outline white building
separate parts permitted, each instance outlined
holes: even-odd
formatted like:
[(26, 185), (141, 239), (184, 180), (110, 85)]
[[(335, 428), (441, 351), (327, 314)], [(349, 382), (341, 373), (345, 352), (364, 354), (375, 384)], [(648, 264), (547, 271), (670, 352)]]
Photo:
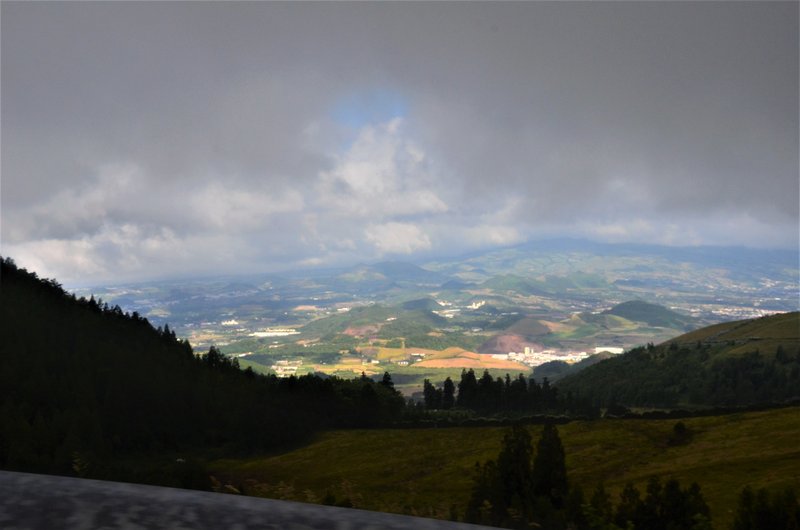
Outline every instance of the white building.
[(618, 347), (610, 347), (603, 346), (594, 348), (594, 354), (598, 354), (602, 352), (606, 352), (614, 354), (621, 354), (624, 352), (624, 348)]

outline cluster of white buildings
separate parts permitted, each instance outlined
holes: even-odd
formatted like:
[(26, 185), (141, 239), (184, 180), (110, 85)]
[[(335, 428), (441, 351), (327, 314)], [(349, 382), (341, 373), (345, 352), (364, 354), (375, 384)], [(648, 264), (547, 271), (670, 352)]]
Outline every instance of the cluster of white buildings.
[(261, 338), (268, 337), (277, 337), (295, 335), (300, 334), (300, 332), (293, 328), (267, 328), (266, 330), (250, 333), (250, 336)]
[(271, 366), (271, 369), (275, 372), (277, 377), (289, 377), (296, 374), (302, 363), (302, 359), (298, 360), (280, 360)]
[[(551, 349), (539, 351), (535, 351), (530, 347), (526, 346), (523, 352), (510, 352), (507, 354), (493, 354), (491, 357), (502, 360), (510, 360), (522, 363), (532, 367), (535, 367), (548, 362), (555, 361), (562, 361), (572, 364), (587, 358), (592, 354), (585, 351), (577, 352)], [(608, 352), (614, 354), (622, 354), (625, 349), (617, 347), (595, 347), (593, 354), (604, 352)]]

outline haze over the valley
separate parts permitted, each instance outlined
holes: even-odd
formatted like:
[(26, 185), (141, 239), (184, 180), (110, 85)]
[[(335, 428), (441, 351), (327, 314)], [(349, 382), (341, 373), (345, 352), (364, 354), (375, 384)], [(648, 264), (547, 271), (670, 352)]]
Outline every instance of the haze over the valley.
[(35, 271), (68, 283), (127, 281), (204, 274), (249, 273), (390, 259), (415, 260), (563, 235), (610, 242), (798, 248), (798, 2), (232, 3), (2, 2), (2, 254)]

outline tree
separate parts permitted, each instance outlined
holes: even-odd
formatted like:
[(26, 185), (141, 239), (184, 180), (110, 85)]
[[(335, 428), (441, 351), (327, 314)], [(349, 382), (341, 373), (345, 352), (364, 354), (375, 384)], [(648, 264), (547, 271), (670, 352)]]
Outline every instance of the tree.
[(747, 485), (741, 492), (736, 515), (732, 528), (736, 530), (763, 530), (775, 528), (795, 529), (800, 528), (800, 505), (793, 489), (787, 489), (781, 492), (776, 492), (773, 497), (766, 489), (762, 488), (755, 492)]
[(458, 394), (456, 402), (457, 406), (465, 408), (475, 408), (477, 401), (478, 383), (473, 369), (469, 370), (462, 370), (461, 379), (458, 385)]
[(509, 408), (516, 410), (521, 410), (525, 408), (526, 395), (528, 390), (526, 380), (524, 374), (519, 374), (517, 378), (510, 382), (506, 390), (508, 394), (506, 398)]
[(532, 447), (530, 434), (523, 426), (515, 425), (504, 435), (500, 452), (496, 462), (489, 460), (482, 466), (476, 463), (476, 481), (467, 507), (466, 520), (470, 522), (519, 528), (524, 527), (533, 515), (533, 501), (531, 477), (531, 463)]
[(432, 384), (429, 379), (425, 379), (423, 385), (423, 395), (426, 409), (430, 410), (439, 409), (439, 403), (437, 403), (439, 395), (436, 388)]
[(651, 477), (648, 481), (646, 488), (646, 494), (636, 521), (636, 526), (655, 530), (659, 530), (664, 527), (665, 522), (661, 516), (662, 490), (662, 485), (658, 477)]
[(568, 488), (564, 450), (556, 426), (549, 422), (544, 427), (542, 434), (537, 446), (537, 451), (533, 466), (532, 477), (534, 495), (548, 498), (555, 508), (562, 508), (568, 492)]
[(535, 526), (546, 528), (565, 528), (568, 523), (577, 528), (587, 527), (587, 520), (582, 508), (584, 503), (582, 492), (575, 490), (571, 496), (567, 483), (563, 448), (555, 425), (547, 424), (537, 445), (537, 453), (532, 463), (532, 441), (527, 429), (518, 425), (513, 427), (504, 435), (500, 452), (496, 461), (488, 461), (483, 466), (477, 465), (476, 481), (468, 505), (465, 521), (514, 528), (528, 528)]
[(594, 512), (594, 514), (602, 520), (607, 521), (611, 520), (612, 516), (612, 506), (610, 497), (605, 490), (602, 482), (597, 485), (597, 486), (590, 500), (590, 505)]
[(639, 491), (633, 484), (629, 482), (625, 486), (620, 494), (620, 501), (617, 506), (614, 518), (614, 522), (618, 527), (623, 528), (627, 527), (629, 521), (632, 523), (637, 520), (642, 510), (642, 502)]
[(521, 511), (523, 516), (530, 516), (532, 507), (531, 502), (533, 492), (531, 471), (532, 445), (531, 436), (523, 426), (515, 425), (504, 436), (501, 450), (497, 460), (497, 469), (503, 488), (503, 500), (507, 508), (514, 507), (516, 511)]
[(452, 408), (455, 404), (455, 386), (451, 378), (447, 377), (444, 382), (443, 386), (442, 405), (442, 409), (447, 410)]
[(541, 394), (543, 407), (547, 410), (551, 410), (557, 407), (558, 401), (558, 389), (551, 386), (549, 381), (547, 377), (544, 377), (541, 387)]
[(393, 390), (394, 390), (394, 385), (391, 376), (388, 372), (384, 372), (382, 379), (379, 383), (388, 389)]
[(641, 499), (640, 492), (629, 482), (620, 494), (620, 500), (612, 522), (619, 528), (642, 528), (658, 530), (694, 529), (692, 530), (710, 529), (710, 512), (697, 483), (693, 483), (687, 488), (682, 488), (676, 479), (670, 479), (663, 485), (658, 477), (651, 477), (647, 483), (645, 499)]

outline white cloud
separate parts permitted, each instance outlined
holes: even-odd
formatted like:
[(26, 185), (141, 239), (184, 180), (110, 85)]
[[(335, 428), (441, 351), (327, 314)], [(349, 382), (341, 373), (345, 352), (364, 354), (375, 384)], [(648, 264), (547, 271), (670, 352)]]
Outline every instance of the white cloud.
[(189, 204), (192, 210), (191, 214), (198, 225), (206, 225), (214, 229), (230, 231), (252, 230), (265, 226), (272, 215), (300, 212), (304, 209), (304, 198), (298, 190), (272, 190), (261, 187), (252, 189), (232, 188), (219, 182), (211, 182), (201, 188), (189, 193)]
[[(764, 3), (756, 8), (741, 3), (663, 2), (643, 11), (635, 3), (602, 5), (391, 3), (371, 8), (358, 3), (316, 3), (168, 4), (38, 3), (4, 2), (3, 76), (2, 228), (3, 252), (22, 261), (34, 261), (59, 278), (114, 280), (121, 275), (145, 278), (177, 274), (281, 270), (302, 264), (346, 264), (375, 258), (383, 253), (458, 252), (545, 236), (678, 244), (738, 244), (798, 248), (797, 3)], [(364, 95), (372, 91), (392, 94), (377, 113)], [(355, 121), (335, 113), (344, 97)], [(663, 38), (653, 39), (639, 30), (649, 26)]]
[(332, 170), (321, 172), (317, 186), (319, 206), (345, 217), (369, 217), (373, 221), (397, 216), (428, 215), (447, 212), (449, 208), (436, 189), (444, 184), (440, 175), (435, 174), (422, 149), (404, 135), (402, 119), (396, 118), (387, 123), (365, 126), (347, 151), (336, 157), (336, 165)]
[(414, 224), (406, 223), (390, 222), (388, 223), (371, 226), (364, 231), (366, 239), (381, 253), (394, 254), (409, 254), (418, 251), (431, 249), (431, 241), (427, 234)]
[(176, 264), (186, 262), (192, 259), (185, 242), (178, 240), (170, 230), (164, 228), (150, 233), (135, 225), (125, 224), (120, 226), (104, 225), (96, 233), (73, 239), (42, 239), (7, 245), (5, 250), (23, 266), (28, 267), (44, 276), (55, 276), (61, 280), (82, 282), (129, 278), (154, 264), (169, 260)]
[(519, 229), (513, 226), (493, 225), (480, 225), (466, 229), (465, 239), (471, 244), (477, 247), (494, 246), (504, 246), (511, 245), (522, 242), (524, 238)]

